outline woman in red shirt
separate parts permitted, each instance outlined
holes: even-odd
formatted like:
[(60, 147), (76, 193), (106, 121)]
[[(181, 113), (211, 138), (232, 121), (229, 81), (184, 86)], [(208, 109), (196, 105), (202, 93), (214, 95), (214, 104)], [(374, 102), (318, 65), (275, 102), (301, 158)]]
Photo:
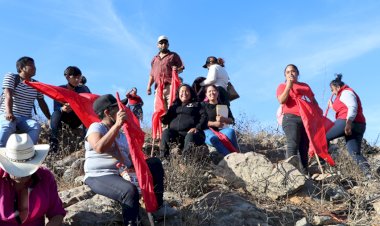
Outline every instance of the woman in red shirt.
[(284, 115), (282, 123), (282, 127), (286, 135), (287, 143), (286, 158), (299, 154), (301, 162), (301, 168), (303, 173), (307, 173), (308, 161), (309, 138), (308, 137), (302, 120), (300, 114), (299, 108), (296, 102), (296, 98), (300, 97), (309, 101), (316, 103), (313, 92), (312, 92), (310, 87), (306, 83), (298, 82), (299, 70), (294, 64), (290, 64), (285, 67), (284, 73), (286, 81), (278, 86), (277, 91), (277, 98), (279, 103), (283, 105), (283, 111)]

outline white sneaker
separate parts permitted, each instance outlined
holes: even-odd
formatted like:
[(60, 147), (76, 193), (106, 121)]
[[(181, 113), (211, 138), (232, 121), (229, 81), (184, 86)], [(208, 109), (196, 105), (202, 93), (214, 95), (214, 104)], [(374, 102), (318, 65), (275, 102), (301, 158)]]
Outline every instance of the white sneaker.
[(177, 210), (170, 206), (165, 202), (159, 207), (159, 208), (156, 212), (152, 213), (152, 214), (156, 220), (164, 219), (166, 217), (171, 217), (177, 214), (178, 212)]

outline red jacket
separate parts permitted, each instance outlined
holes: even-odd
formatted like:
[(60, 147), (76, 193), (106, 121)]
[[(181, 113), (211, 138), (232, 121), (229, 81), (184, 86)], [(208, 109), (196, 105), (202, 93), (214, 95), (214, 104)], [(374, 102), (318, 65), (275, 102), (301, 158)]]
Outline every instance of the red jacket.
[(333, 108), (336, 112), (336, 119), (342, 119), (346, 120), (347, 119), (347, 115), (348, 109), (346, 105), (342, 102), (340, 101), (340, 97), (341, 95), (344, 90), (349, 90), (353, 92), (356, 97), (358, 106), (357, 113), (356, 118), (355, 116), (354, 122), (360, 123), (364, 123), (366, 122), (365, 118), (363, 114), (363, 111), (360, 99), (358, 95), (352, 89), (346, 85), (344, 85), (338, 92), (337, 96), (333, 104)]

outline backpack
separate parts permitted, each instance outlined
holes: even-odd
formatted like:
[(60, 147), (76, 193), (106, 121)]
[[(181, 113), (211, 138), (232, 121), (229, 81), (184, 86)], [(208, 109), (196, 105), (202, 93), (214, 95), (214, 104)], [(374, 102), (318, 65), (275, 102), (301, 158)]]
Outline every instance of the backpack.
[[(18, 74), (9, 73), (9, 74), (14, 76), (14, 85), (13, 90), (14, 92), (17, 86), (18, 86), (21, 81), (20, 75)], [(1, 105), (5, 98), (4, 95), (4, 89), (1, 95), (0, 105)], [(33, 110), (36, 116), (37, 113), (35, 105), (33, 105)], [(36, 80), (32, 79), (31, 80), (32, 82), (36, 82)]]

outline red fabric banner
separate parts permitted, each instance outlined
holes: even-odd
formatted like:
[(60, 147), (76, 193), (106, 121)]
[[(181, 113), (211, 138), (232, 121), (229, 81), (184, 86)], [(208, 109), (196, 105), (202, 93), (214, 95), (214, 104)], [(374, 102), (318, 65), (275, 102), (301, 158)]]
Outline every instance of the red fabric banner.
[(221, 142), (231, 153), (235, 152), (239, 152), (233, 145), (230, 141), (226, 135), (209, 127), (210, 130), (218, 137)]
[(175, 99), (177, 90), (181, 83), (178, 76), (178, 72), (176, 70), (172, 70), (172, 77), (170, 91), (169, 107), (173, 104), (173, 102)]
[(73, 91), (60, 87), (46, 84), (41, 82), (33, 82), (25, 81), (26, 84), (34, 88), (40, 92), (59, 102), (65, 103), (69, 103), (72, 109), (81, 121), (87, 128), (94, 122), (98, 122), (100, 121), (97, 115), (94, 111), (92, 107), (93, 102), (100, 96), (89, 93), (77, 93)]
[(126, 107), (120, 100), (119, 94), (116, 92), (116, 98), (118, 103), (119, 109), (124, 109), (127, 115), (127, 119), (122, 128), (127, 139), (130, 149), (130, 154), (135, 170), (138, 181), (142, 194), (147, 212), (155, 212), (158, 208), (156, 197), (154, 191), (154, 185), (152, 176), (148, 166), (145, 160), (145, 157), (142, 149), (144, 141), (144, 133), (138, 125), (136, 119), (137, 119), (129, 108)]
[(152, 138), (155, 139), (161, 138), (162, 131), (162, 127), (161, 118), (165, 113), (166, 111), (164, 106), (163, 93), (163, 87), (164, 89), (163, 83), (159, 83), (156, 92), (155, 99), (154, 104), (155, 104), (154, 108), (154, 112), (152, 116)]
[(328, 147), (326, 139), (326, 131), (332, 127), (333, 123), (327, 118), (323, 116), (323, 112), (318, 105), (305, 100), (299, 97), (295, 98), (298, 106), (299, 106), (300, 114), (307, 134), (309, 139), (309, 156), (312, 157), (315, 153), (322, 158), (332, 166), (336, 165), (334, 161), (328, 152)]

